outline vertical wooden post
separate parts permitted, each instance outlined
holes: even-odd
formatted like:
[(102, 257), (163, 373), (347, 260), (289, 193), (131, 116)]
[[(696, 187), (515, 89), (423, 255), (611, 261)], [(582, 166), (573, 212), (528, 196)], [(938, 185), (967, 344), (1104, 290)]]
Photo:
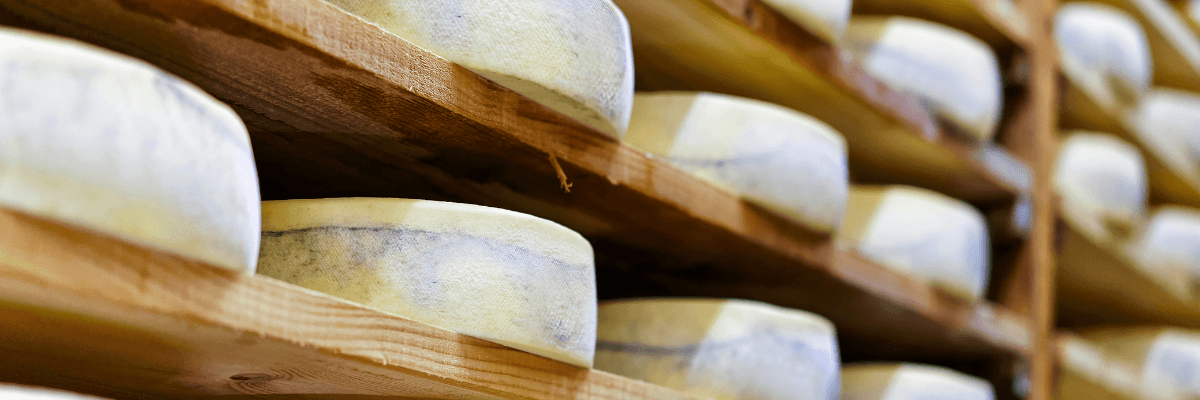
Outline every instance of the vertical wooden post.
[(1033, 400), (1052, 400), (1056, 383), (1055, 318), (1055, 266), (1054, 245), (1056, 213), (1053, 190), (1051, 183), (1053, 163), (1056, 151), (1058, 96), (1057, 74), (1058, 68), (1057, 50), (1053, 36), (1052, 24), (1058, 0), (1032, 0), (1027, 8), (1031, 21), (1031, 39), (1029, 48), (1031, 101), (1034, 112), (1032, 120), (1034, 140), (1032, 164), (1036, 176), (1033, 198), (1033, 226), (1029, 237), (1030, 258), (1033, 273), (1032, 308), (1033, 353), (1029, 355), (1031, 390), (1029, 398)]

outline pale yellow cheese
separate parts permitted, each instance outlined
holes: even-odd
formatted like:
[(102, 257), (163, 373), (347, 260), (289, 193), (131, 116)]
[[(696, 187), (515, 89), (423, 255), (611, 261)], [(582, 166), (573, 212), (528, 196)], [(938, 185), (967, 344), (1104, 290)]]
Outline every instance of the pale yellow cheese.
[(1144, 31), (1135, 19), (1122, 11), (1110, 6), (1094, 3), (1068, 3), (1061, 6), (1055, 17), (1054, 33), (1060, 51), (1063, 70), (1071, 79), (1074, 84), (1082, 88), (1094, 99), (1109, 108), (1134, 105), (1151, 86), (1153, 68), (1150, 50)]
[(837, 234), (838, 245), (850, 249), (879, 264), (902, 274), (940, 286), (966, 299), (979, 300), (986, 290), (990, 267), (989, 249), (990, 243), (985, 219), (979, 211), (965, 202), (928, 190), (899, 185), (893, 186), (852, 186), (846, 216)]
[(258, 180), (247, 130), (236, 114), (228, 107), (192, 85), (138, 60), (74, 41), (17, 30), (0, 28), (0, 206), (81, 226), (147, 246), (230, 269), (252, 272), (257, 258), (260, 217)]
[(692, 299), (641, 299), (606, 302), (600, 305), (596, 368), (602, 370), (707, 398), (759, 400), (772, 399), (837, 400), (839, 391), (839, 356), (834, 327), (825, 319), (810, 313), (742, 300)]
[(1126, 251), (1140, 269), (1181, 298), (1190, 300), (1196, 298), (1200, 274), (1200, 210), (1177, 206), (1164, 206), (1155, 210), (1144, 226), (1133, 240), (1129, 243)]
[(738, 194), (748, 200), (801, 221), (807, 226), (822, 232), (832, 232), (841, 220), (844, 211), (848, 185), (848, 171), (845, 141), (838, 132), (816, 119), (784, 107), (764, 102), (719, 94), (691, 92), (656, 92), (637, 94), (630, 130), (621, 140), (646, 152), (652, 156)]
[(1163, 163), (1189, 180), (1200, 181), (1200, 94), (1173, 89), (1157, 88), (1146, 94), (1138, 108), (1129, 116), (1134, 130), (1141, 142)]
[(1099, 348), (1111, 361), (1132, 367), (1138, 382), (1134, 385), (1145, 399), (1186, 400), (1200, 397), (1200, 332), (1173, 327), (1123, 327), (1081, 331), (1081, 335)]
[(919, 364), (854, 364), (842, 368), (842, 400), (995, 400), (994, 391), (990, 383), (979, 378), (963, 374), (946, 368)]
[(633, 93), (632, 47), (628, 23), (619, 9), (609, 0), (419, 0), (328, 0), (333, 4), (378, 26), (414, 44), (430, 51), (615, 138), (624, 133), (628, 125)]
[(1088, 230), (1093, 237), (1116, 239), (1138, 225), (1144, 216), (1147, 200), (1147, 177), (1143, 159), (1138, 149), (1111, 135), (1087, 132), (1074, 132), (1063, 141), (1058, 151), (1053, 178), (1053, 186), (1063, 202), (1063, 212), (1072, 214), (1072, 219), (1079, 228)]
[(400, 199), (347, 198), (342, 199), (263, 201), (263, 231), (258, 273), (414, 320), (580, 366), (591, 366), (595, 347), (596, 303), (595, 268), (590, 244), (577, 233), (552, 222), (512, 211), (466, 204)]
[(838, 42), (843, 34), (850, 18), (852, 4), (852, 0), (762, 0), (768, 5), (777, 10), (799, 25), (804, 27), (817, 36), (830, 42)]
[(848, 48), (869, 74), (898, 90), (911, 93), (922, 99), (936, 113), (954, 124), (972, 139), (989, 142), (993, 137), (1002, 109), (1002, 83), (999, 65), (990, 47), (980, 40), (950, 27), (922, 20), (904, 17), (855, 17), (851, 21), (844, 40)]

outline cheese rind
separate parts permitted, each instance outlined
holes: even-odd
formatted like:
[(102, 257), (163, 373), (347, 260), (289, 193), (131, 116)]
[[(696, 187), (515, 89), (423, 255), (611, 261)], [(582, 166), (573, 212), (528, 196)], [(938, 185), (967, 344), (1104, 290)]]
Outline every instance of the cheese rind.
[(834, 130), (818, 120), (784, 107), (755, 100), (709, 93), (679, 92), (637, 94), (633, 121), (623, 141), (692, 174), (733, 192), (764, 207), (797, 219), (816, 231), (833, 232), (844, 214), (848, 185), (848, 170), (845, 140)]
[(594, 356), (596, 324), (596, 292), (594, 263), (590, 244), (578, 234), (553, 222), (511, 211), (472, 205), (419, 200), (352, 198), (340, 199), (269, 201), (263, 203), (263, 230), (258, 273), (418, 321), (576, 365), (590, 367)]
[(823, 39), (834, 43), (839, 42), (848, 24), (851, 14), (852, 0), (764, 0), (764, 2), (798, 24), (809, 29), (813, 33)]
[(989, 238), (985, 218), (977, 209), (959, 200), (928, 190), (905, 186), (853, 186), (851, 191), (845, 220), (837, 233), (838, 246), (850, 247), (865, 257), (897, 272), (938, 285), (964, 298), (978, 300), (984, 295), (989, 273)]
[(538, 0), (328, 0), (333, 4), (378, 26), (414, 44), (430, 51), (615, 138), (624, 133), (628, 126), (633, 94), (632, 46), (628, 23), (619, 9), (609, 0), (576, 0), (560, 1)]
[(1139, 268), (1154, 277), (1162, 284), (1184, 299), (1195, 299), (1198, 278), (1200, 278), (1200, 211), (1194, 209), (1176, 206), (1162, 206), (1153, 213), (1135, 239), (1130, 242), (1126, 252), (1135, 260)]
[(0, 205), (35, 215), (86, 227), (143, 245), (229, 269), (253, 272), (259, 245), (259, 197), (257, 175), (247, 130), (234, 111), (194, 86), (141, 61), (78, 42), (11, 29), (0, 29)]
[(1098, 101), (1108, 107), (1134, 105), (1151, 86), (1153, 69), (1150, 49), (1144, 32), (1136, 20), (1118, 9), (1106, 5), (1091, 3), (1068, 3), (1061, 6), (1055, 17), (1054, 33), (1062, 56), (1063, 67), (1075, 83), (1085, 88)]
[(810, 313), (742, 300), (695, 299), (645, 299), (606, 302), (600, 305), (596, 368), (696, 395), (718, 399), (837, 399), (839, 391), (839, 358), (834, 327), (826, 320)]
[(1119, 223), (1125, 228), (1132, 228), (1140, 221), (1145, 211), (1147, 200), (1147, 177), (1143, 159), (1138, 149), (1112, 135), (1083, 132), (1074, 132), (1063, 142), (1058, 152), (1053, 179), (1055, 189), (1065, 203), (1064, 210), (1080, 217), (1072, 219), (1099, 238), (1110, 236), (1110, 224)]
[(1200, 332), (1170, 327), (1124, 327), (1082, 331), (1080, 334), (1102, 350), (1114, 362), (1141, 369), (1133, 373), (1141, 380), (1136, 385), (1145, 399), (1182, 399), (1200, 396)]
[(1001, 78), (999, 65), (990, 47), (980, 40), (950, 27), (918, 19), (903, 17), (856, 17), (851, 20), (845, 38), (847, 46), (869, 74), (898, 90), (911, 93), (928, 103), (932, 110), (956, 125), (972, 138), (981, 141), (991, 141), (998, 122), (1002, 107)]
[(1157, 88), (1149, 92), (1142, 100), (1137, 110), (1132, 113), (1130, 120), (1141, 142), (1160, 160), (1175, 172), (1183, 174), (1191, 180), (1200, 181), (1200, 95), (1173, 89)]
[(842, 369), (842, 400), (930, 400), (934, 399), (957, 400), (995, 400), (994, 391), (990, 383), (981, 379), (944, 368), (927, 365), (913, 364), (861, 364), (847, 366)]

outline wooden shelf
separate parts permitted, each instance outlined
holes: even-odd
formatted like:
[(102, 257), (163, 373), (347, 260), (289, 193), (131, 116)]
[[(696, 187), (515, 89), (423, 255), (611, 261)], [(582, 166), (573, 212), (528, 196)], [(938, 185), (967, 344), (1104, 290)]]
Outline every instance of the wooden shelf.
[(1194, 91), (1200, 91), (1200, 43), (1195, 32), (1190, 30), (1183, 18), (1166, 0), (1088, 0), (1119, 8), (1138, 20), (1145, 32), (1149, 43), (1154, 67), (1153, 76), (1155, 85), (1179, 88)]
[(923, 19), (943, 24), (963, 31), (988, 43), (999, 53), (1007, 53), (1019, 47), (1028, 47), (1029, 21), (1012, 0), (856, 0), (853, 4), (853, 14), (858, 15), (899, 15)]
[(1109, 357), (1099, 348), (1079, 337), (1068, 332), (1062, 332), (1057, 337), (1058, 358), (1061, 369), (1056, 398), (1060, 400), (1142, 400), (1138, 388), (1139, 378), (1135, 369)]
[(157, 399), (199, 396), (275, 394), (393, 396), (409, 398), (636, 399), (683, 399), (688, 397), (664, 388), (594, 370), (588, 370), (387, 314), (265, 277), (234, 273), (149, 250), (86, 231), (0, 208), (0, 321), (1, 381), (61, 388), (111, 397)]
[(849, 146), (852, 177), (857, 181), (902, 183), (925, 187), (974, 202), (995, 202), (1013, 198), (1013, 194), (1029, 192), (1028, 169), (1002, 148), (992, 145), (979, 146), (948, 132), (915, 97), (892, 90), (850, 61), (844, 51), (817, 38), (758, 0), (616, 0), (631, 24), (639, 90), (702, 90), (759, 99), (790, 107), (825, 121), (845, 136)]
[(1098, 131), (1116, 135), (1138, 148), (1143, 156), (1147, 172), (1150, 200), (1154, 203), (1168, 203), (1200, 207), (1200, 173), (1185, 165), (1173, 164), (1158, 156), (1159, 152), (1149, 146), (1142, 133), (1135, 129), (1129, 119), (1130, 110), (1119, 105), (1112, 99), (1101, 100), (1098, 95), (1075, 81), (1074, 74), (1064, 69), (1063, 74), (1064, 85), (1060, 114), (1060, 124), (1063, 129), (1076, 129)]
[[(638, 152), (318, 0), (0, 0), (0, 22), (81, 39), (138, 57), (191, 81), (233, 106), (249, 125), (265, 199), (359, 196), (408, 197), (467, 202), (510, 209), (557, 221), (585, 235), (598, 248), (597, 257), (635, 253), (659, 260), (638, 273), (699, 282), (695, 291), (673, 294), (771, 298), (786, 305), (814, 304), (813, 311), (827, 314), (843, 335), (903, 337), (916, 325), (928, 333), (919, 339), (946, 352), (1007, 357), (1023, 357), (1029, 343), (1026, 321), (994, 306), (966, 304), (924, 284), (891, 274), (876, 274), (882, 268), (861, 262), (847, 263), (829, 239)], [(964, 193), (975, 193), (977, 199), (1011, 196), (1009, 192), (972, 173), (952, 181)], [(619, 291), (638, 282), (601, 280), (600, 293)], [(758, 296), (739, 287), (743, 283), (782, 289)], [(610, 263), (600, 262), (598, 276), (616, 276)], [(943, 158), (949, 172), (965, 163)], [(883, 310), (866, 318), (855, 309)], [(895, 135), (926, 144), (914, 134)], [(963, 154), (985, 150), (957, 147)], [(993, 154), (980, 159), (1003, 159)]]
[(1143, 272), (1120, 249), (1125, 245), (1116, 239), (1100, 238), (1081, 227), (1067, 210), (1060, 208), (1062, 217), (1058, 253), (1058, 305), (1060, 326), (1088, 326), (1126, 324), (1163, 324), (1183, 327), (1200, 328), (1200, 300), (1172, 292)]

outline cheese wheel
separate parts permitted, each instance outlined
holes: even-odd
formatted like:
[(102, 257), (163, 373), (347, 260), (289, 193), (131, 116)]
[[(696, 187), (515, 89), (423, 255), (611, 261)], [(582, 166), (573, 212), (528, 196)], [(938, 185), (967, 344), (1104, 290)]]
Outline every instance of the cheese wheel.
[(1188, 92), (1171, 89), (1158, 88), (1151, 91), (1144, 97), (1137, 110), (1132, 113), (1130, 120), (1135, 131), (1146, 147), (1167, 165), (1195, 180), (1200, 180), (1200, 95)]
[(1200, 24), (1200, 0), (1191, 0), (1187, 2), (1185, 7), (1187, 16), (1194, 24)]
[(1140, 378), (1138, 386), (1145, 399), (1174, 399), (1195, 398), (1200, 396), (1200, 332), (1178, 328), (1158, 327), (1125, 327), (1094, 330), (1080, 332), (1081, 336), (1091, 341), (1115, 362), (1140, 369), (1134, 373)]
[(1146, 36), (1142, 28), (1135, 19), (1118, 9), (1106, 5), (1091, 3), (1068, 3), (1061, 6), (1055, 17), (1054, 33), (1060, 50), (1064, 71), (1070, 75), (1075, 84), (1082, 87), (1105, 107), (1134, 105), (1150, 87), (1152, 80), (1152, 59)]
[(897, 272), (943, 287), (952, 293), (975, 301), (983, 296), (989, 275), (989, 238), (985, 218), (977, 209), (962, 201), (928, 190), (905, 186), (853, 186), (851, 190), (845, 219), (837, 234), (838, 246), (851, 248), (867, 258)]
[(416, 45), (447, 59), (615, 138), (624, 133), (628, 125), (633, 95), (632, 47), (629, 26), (623, 14), (610, 0), (582, 0), (560, 1), (538, 0), (327, 0), (333, 4), (378, 26)]
[(1145, 212), (1147, 200), (1147, 177), (1143, 159), (1137, 148), (1113, 136), (1105, 134), (1078, 132), (1070, 135), (1059, 148), (1053, 177), (1054, 188), (1064, 202), (1064, 211), (1074, 214), (1078, 218), (1072, 218), (1081, 228), (1086, 229), (1095, 237), (1102, 238), (1112, 236), (1115, 223), (1125, 229), (1134, 228)]
[(763, 0), (766, 4), (775, 9), (797, 24), (806, 28), (815, 35), (827, 41), (836, 43), (840, 40), (850, 19), (852, 0)]
[(742, 300), (697, 299), (640, 299), (606, 302), (600, 305), (596, 368), (610, 372), (712, 399), (772, 399), (833, 400), (839, 397), (839, 358), (834, 327), (826, 320), (810, 313)]
[(820, 232), (832, 232), (840, 221), (844, 211), (848, 187), (848, 171), (845, 141), (836, 131), (816, 119), (781, 106), (749, 99), (709, 93), (658, 92), (637, 95), (631, 126), (623, 141), (692, 174), (736, 193), (748, 200), (797, 219)]
[(1200, 211), (1189, 208), (1174, 206), (1164, 206), (1155, 211), (1139, 234), (1130, 244), (1127, 252), (1137, 265), (1182, 298), (1191, 299), (1195, 297), (1197, 279), (1200, 275)]
[(845, 39), (847, 46), (869, 74), (898, 90), (911, 93), (926, 102), (932, 111), (953, 124), (974, 140), (991, 141), (1002, 110), (1002, 83), (999, 65), (993, 52), (987, 44), (965, 33), (943, 25), (906, 17), (856, 17), (851, 20)]
[(263, 231), (258, 273), (397, 315), (586, 368), (592, 365), (595, 343), (597, 298), (594, 263), (590, 244), (577, 233), (552, 222), (516, 212), (474, 205), (406, 199), (347, 198), (341, 199), (267, 201), (263, 203)]
[(991, 384), (984, 380), (941, 367), (916, 364), (860, 364), (842, 367), (842, 400), (930, 400), (934, 399), (955, 400), (993, 400), (995, 396)]
[(88, 228), (139, 244), (222, 267), (242, 271), (254, 270), (259, 242), (259, 196), (256, 170), (247, 130), (235, 112), (192, 85), (138, 60), (78, 42), (0, 27), (0, 206)]
[(102, 398), (73, 393), (65, 391), (30, 387), (5, 384), (7, 385), (0, 385), (0, 398), (7, 400), (99, 400)]

